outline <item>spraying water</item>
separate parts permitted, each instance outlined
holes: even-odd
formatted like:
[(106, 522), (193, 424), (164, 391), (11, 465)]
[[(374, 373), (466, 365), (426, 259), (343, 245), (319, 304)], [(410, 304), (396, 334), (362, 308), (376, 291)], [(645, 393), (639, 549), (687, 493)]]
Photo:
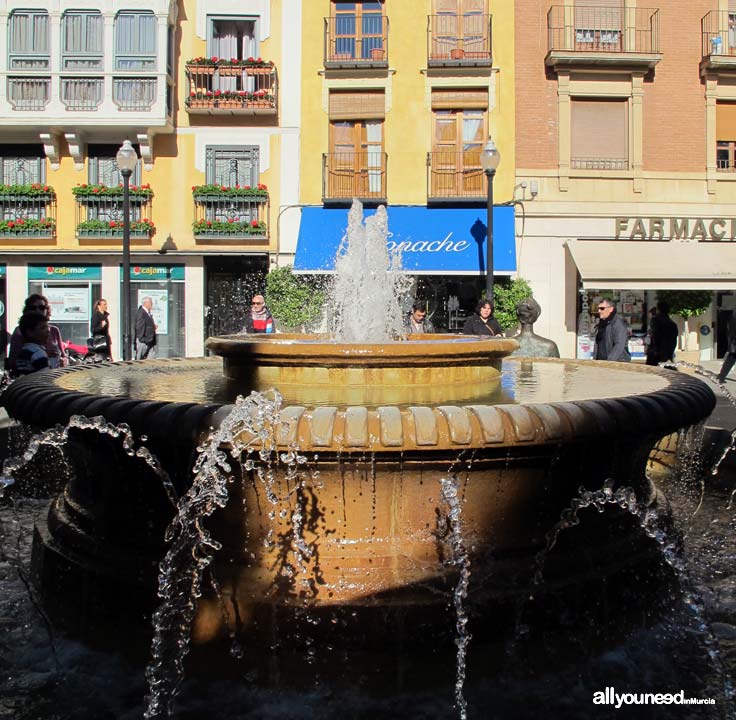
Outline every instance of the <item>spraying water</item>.
[[(412, 281), (402, 273), (401, 258), (398, 253), (390, 253), (387, 246), (388, 230), (388, 219), (385, 207), (379, 206), (374, 215), (363, 221), (363, 209), (361, 203), (355, 200), (349, 212), (347, 232), (338, 251), (335, 264), (335, 276), (329, 295), (328, 307), (333, 314), (332, 326), (335, 338), (342, 342), (380, 343), (399, 338), (404, 334), (401, 299), (407, 294)], [(367, 312), (365, 300), (370, 298), (370, 308)]]

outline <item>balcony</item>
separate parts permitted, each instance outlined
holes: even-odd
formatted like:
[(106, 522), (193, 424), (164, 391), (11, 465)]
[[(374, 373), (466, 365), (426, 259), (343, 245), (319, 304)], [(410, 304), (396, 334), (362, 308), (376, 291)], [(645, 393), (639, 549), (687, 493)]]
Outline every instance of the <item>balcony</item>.
[(387, 69), (389, 49), (388, 39), (389, 19), (381, 15), (368, 16), (358, 19), (351, 15), (325, 18), (324, 51), (324, 65), (326, 69)]
[(166, 76), (161, 74), (132, 72), (98, 73), (63, 72), (57, 73), (13, 70), (6, 75), (7, 106), (0, 113), (0, 125), (15, 125), (19, 124), (41, 126), (46, 132), (49, 126), (58, 126), (69, 131), (77, 131), (81, 126), (90, 131), (102, 127), (140, 125), (146, 127), (171, 127), (171, 109)]
[(548, 51), (545, 61), (548, 66), (555, 67), (601, 66), (634, 68), (646, 70), (654, 67), (661, 59), (658, 9), (623, 7), (619, 5), (614, 7), (594, 7), (552, 6), (548, 13)]
[(368, 152), (344, 152), (323, 154), (323, 204), (339, 204), (350, 203), (355, 197), (365, 203), (380, 203), (386, 201), (386, 181), (387, 153), (379, 151)]
[(10, 185), (0, 186), (0, 240), (21, 243), (27, 241), (54, 240), (56, 235), (56, 195), (50, 186), (35, 185)]
[(736, 71), (736, 12), (730, 11), (711, 11), (703, 17), (701, 22), (702, 32), (702, 52), (701, 71), (708, 70), (708, 71), (727, 70)]
[(191, 114), (220, 115), (274, 115), (277, 111), (277, 81), (276, 70), (273, 64), (256, 61), (248, 65), (246, 60), (236, 64), (223, 65), (206, 59), (198, 59), (185, 64), (188, 83), (188, 95), (185, 101), (187, 112)]
[[(74, 188), (76, 203), (76, 235), (80, 244), (98, 244), (102, 242), (122, 242), (124, 218), (122, 188), (99, 185), (81, 185)], [(130, 236), (132, 244), (149, 244), (156, 229), (151, 219), (152, 192), (148, 186), (137, 187), (132, 185), (130, 195)]]
[(256, 244), (261, 245), (267, 242), (269, 237), (266, 221), (269, 216), (269, 197), (266, 187), (262, 185), (252, 188), (229, 187), (213, 185), (193, 187), (194, 210), (193, 235), (198, 244)]
[(428, 45), (427, 49), (428, 67), (492, 67), (492, 19), (490, 15), (473, 14), (457, 15), (428, 15)]
[(433, 203), (484, 202), (487, 198), (487, 185), (484, 172), (480, 166), (479, 151), (471, 153), (444, 151), (435, 151), (427, 154), (427, 197), (429, 202)]

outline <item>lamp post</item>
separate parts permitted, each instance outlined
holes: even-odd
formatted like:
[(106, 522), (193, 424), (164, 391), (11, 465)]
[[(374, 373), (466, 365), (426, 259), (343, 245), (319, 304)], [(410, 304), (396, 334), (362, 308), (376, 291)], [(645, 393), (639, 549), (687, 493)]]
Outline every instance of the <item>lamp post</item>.
[(493, 303), (494, 276), (493, 251), (493, 183), (496, 171), (500, 163), (501, 156), (490, 135), (480, 155), (480, 163), (487, 180), (487, 225), (486, 270), (486, 298)]
[(130, 178), (138, 160), (137, 154), (130, 141), (126, 139), (117, 153), (116, 158), (117, 165), (123, 177), (123, 272), (122, 295), (122, 328), (123, 332), (122, 351), (122, 360), (131, 360), (130, 306)]

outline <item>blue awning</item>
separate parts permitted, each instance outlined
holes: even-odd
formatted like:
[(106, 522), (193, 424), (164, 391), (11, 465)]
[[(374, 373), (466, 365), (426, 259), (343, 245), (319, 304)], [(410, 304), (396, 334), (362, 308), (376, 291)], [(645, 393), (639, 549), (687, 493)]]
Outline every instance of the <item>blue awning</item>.
[[(402, 265), (405, 272), (416, 274), (484, 274), (486, 253), (486, 209), (460, 209), (392, 206), (388, 208), (389, 249), (400, 247), (402, 251)], [(332, 272), (339, 245), (346, 232), (348, 212), (345, 208), (304, 207), (302, 211), (294, 268), (296, 272)], [(509, 274), (516, 271), (514, 207), (509, 206), (494, 207), (493, 220), (493, 240), (494, 274)], [(365, 210), (366, 217), (376, 210)]]

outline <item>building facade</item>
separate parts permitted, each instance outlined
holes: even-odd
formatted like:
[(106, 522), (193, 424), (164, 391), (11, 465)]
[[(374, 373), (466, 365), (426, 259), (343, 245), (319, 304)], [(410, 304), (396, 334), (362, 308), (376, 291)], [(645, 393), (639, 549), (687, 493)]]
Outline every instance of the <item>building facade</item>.
[(0, 290), (6, 326), (12, 330), (28, 292), (41, 291), (52, 301), (52, 321), (60, 326), (65, 339), (84, 344), (94, 301), (104, 296), (110, 308), (114, 357), (120, 358), (121, 326), (122, 179), (114, 156), (125, 138), (132, 141), (140, 160), (130, 180), (132, 309), (147, 295), (152, 296), (162, 356), (201, 356), (206, 335), (238, 329), (251, 293), (262, 289), (263, 278), (278, 250), (279, 207), (297, 203), (300, 105), (301, 0), (132, 0), (126, 1), (0, 0), (0, 36), (9, 39), (0, 60)]
[(732, 0), (675, 1), (649, 8), (634, 0), (560, 0), (556, 2), (516, 1), (516, 181), (523, 189), (524, 224), (517, 237), (519, 274), (529, 280), (544, 310), (536, 331), (557, 341), (563, 357), (589, 357), (591, 324), (597, 302), (603, 297), (614, 299), (633, 332), (630, 349), (641, 358), (649, 308), (656, 304), (658, 290), (707, 290), (713, 293), (712, 309), (693, 323), (688, 343), (703, 361), (723, 355), (725, 320), (736, 307), (736, 176), (734, 158), (736, 131), (736, 2)]
[(486, 180), (479, 156), (489, 135), (495, 139), (502, 158), (494, 183), (494, 264), (497, 275), (515, 273), (514, 206), (508, 203), (514, 197), (514, 3), (479, 0), (426, 0), (408, 3), (395, 0), (352, 2), (320, 0), (304, 4), (302, 35), (302, 99), (299, 207), (289, 210), (299, 223), (296, 237), (282, 239), (281, 251), (286, 259), (294, 257), (297, 272), (329, 272), (347, 225), (347, 211), (354, 197), (362, 201), (368, 214), (379, 204), (387, 205), (391, 248), (401, 248), (403, 268), (416, 279), (415, 296), (428, 307), (436, 327), (457, 330), (478, 299), (485, 284)]

